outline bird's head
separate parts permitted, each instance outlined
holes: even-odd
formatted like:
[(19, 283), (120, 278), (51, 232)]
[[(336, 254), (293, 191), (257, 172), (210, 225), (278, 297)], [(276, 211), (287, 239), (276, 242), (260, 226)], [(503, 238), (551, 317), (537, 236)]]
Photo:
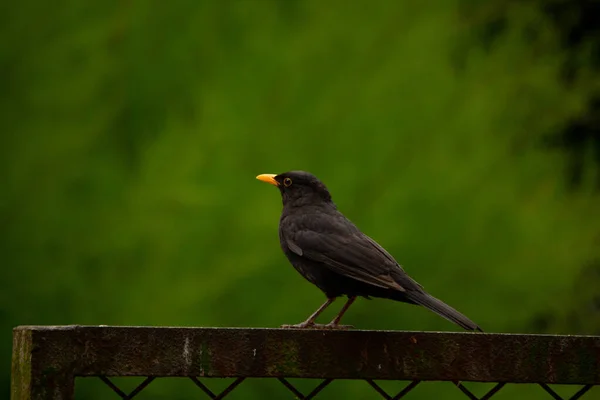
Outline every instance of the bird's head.
[(320, 180), (310, 173), (302, 171), (291, 171), (276, 175), (274, 174), (262, 174), (255, 177), (262, 181), (269, 183), (278, 187), (281, 193), (284, 206), (289, 205), (297, 206), (310, 205), (322, 203), (328, 203), (332, 204), (331, 196), (327, 188)]

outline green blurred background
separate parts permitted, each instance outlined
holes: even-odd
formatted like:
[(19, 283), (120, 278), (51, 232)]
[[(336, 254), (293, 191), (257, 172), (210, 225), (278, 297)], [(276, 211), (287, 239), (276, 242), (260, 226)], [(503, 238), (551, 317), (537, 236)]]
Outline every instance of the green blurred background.
[[(0, 5), (0, 224), (2, 267), (0, 271), (0, 396), (9, 397), (11, 328), (22, 324), (88, 324), (271, 327), (303, 321), (325, 297), (295, 272), (279, 249), (277, 230), (281, 201), (277, 190), (254, 179), (257, 174), (301, 169), (313, 172), (327, 184), (340, 210), (391, 252), (426, 289), (468, 315), (487, 331), (600, 334), (600, 105), (597, 35), (572, 33), (586, 15), (580, 2), (534, 1), (527, 2), (444, 0), (421, 2), (386, 1), (258, 0), (220, 1), (178, 0), (170, 2), (97, 0), (45, 2), (30, 0)], [(359, 300), (344, 321), (364, 329), (455, 330), (459, 329), (425, 309), (384, 300)], [(190, 399), (201, 395), (191, 382), (171, 379), (153, 382), (139, 399)], [(231, 395), (232, 399), (293, 398), (277, 381), (247, 381)], [(325, 389), (320, 398), (377, 398), (365, 382), (339, 382)], [(449, 383), (428, 383), (416, 388), (410, 399), (460, 399), (463, 395)], [(89, 379), (77, 381), (78, 399), (117, 398), (101, 383)], [(496, 395), (499, 399), (546, 397), (540, 387), (512, 385)], [(339, 300), (322, 319), (327, 321), (343, 303)], [(400, 390), (404, 383), (384, 383), (384, 387)], [(127, 389), (135, 380), (116, 380)], [(316, 382), (298, 383), (307, 392)], [(472, 385), (481, 395), (485, 385)], [(209, 380), (212, 388), (226, 383)], [(598, 387), (589, 396), (600, 398)]]

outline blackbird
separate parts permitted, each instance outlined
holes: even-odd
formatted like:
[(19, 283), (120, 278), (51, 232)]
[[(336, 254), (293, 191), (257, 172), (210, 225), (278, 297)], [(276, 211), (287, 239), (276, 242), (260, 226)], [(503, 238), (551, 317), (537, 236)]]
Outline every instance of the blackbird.
[[(411, 278), (388, 252), (372, 239), (363, 233), (337, 209), (328, 190), (322, 182), (310, 173), (302, 171), (292, 171), (277, 175), (271, 174), (258, 175), (257, 179), (278, 186), (282, 197), (283, 207), (279, 225), (279, 236), (282, 249), (292, 265), (300, 274), (323, 291), (328, 300), (303, 322), (295, 325), (283, 325), (290, 328), (308, 328), (312, 327), (345, 328), (340, 323), (341, 318), (358, 296), (384, 298), (423, 306), (465, 329), (481, 331), (478, 325), (456, 310), (426, 292), (421, 285)], [(345, 295), (349, 298), (337, 316), (327, 325), (315, 325), (315, 319), (338, 297)]]

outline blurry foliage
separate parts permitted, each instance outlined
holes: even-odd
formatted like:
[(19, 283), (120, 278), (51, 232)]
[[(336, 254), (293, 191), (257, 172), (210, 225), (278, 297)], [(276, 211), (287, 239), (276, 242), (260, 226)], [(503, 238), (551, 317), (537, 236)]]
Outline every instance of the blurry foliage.
[[(573, 81), (587, 82), (591, 89), (591, 95), (587, 101), (587, 111), (571, 116), (565, 123), (562, 129), (551, 131), (544, 139), (543, 143), (551, 148), (558, 148), (566, 152), (569, 163), (567, 167), (566, 181), (575, 188), (585, 183), (586, 173), (585, 169), (591, 164), (600, 167), (600, 79), (598, 75), (600, 68), (600, 2), (584, 0), (531, 0), (527, 6), (513, 2), (488, 2), (485, 7), (464, 8), (465, 12), (477, 18), (472, 18), (479, 30), (479, 40), (486, 49), (493, 49), (493, 44), (496, 38), (502, 37), (510, 22), (514, 24), (514, 14), (533, 5), (541, 10), (540, 15), (546, 19), (554, 33), (551, 40), (564, 53), (559, 78), (568, 85)], [(540, 38), (541, 25), (529, 23), (524, 30), (525, 38), (534, 41)], [(600, 191), (600, 174), (596, 174), (595, 189)]]
[[(543, 143), (589, 117), (590, 103), (600, 88), (589, 45), (581, 45), (576, 52), (565, 49), (561, 31), (540, 2), (480, 2), (441, 0), (434, 3), (261, 0), (221, 2), (183, 0), (167, 3), (99, 1), (47, 3), (29, 0), (0, 5), (0, 174), (2, 186), (0, 193), (0, 302), (2, 387), (8, 390), (11, 327), (22, 324), (101, 324), (221, 326), (273, 326), (301, 321), (321, 303), (323, 295), (294, 271), (279, 250), (277, 231), (280, 202), (278, 191), (253, 179), (259, 173), (303, 169), (315, 173), (328, 185), (340, 210), (388, 249), (427, 290), (461, 310), (488, 331), (599, 333), (597, 264), (600, 233), (599, 195), (594, 189), (600, 173), (590, 140), (575, 157), (583, 167), (576, 188), (565, 183), (571, 161), (562, 147), (550, 151)], [(454, 326), (424, 309), (382, 300), (360, 300), (344, 320), (361, 328), (382, 329), (455, 330)], [(175, 381), (150, 386), (141, 398), (186, 398), (195, 387)], [(241, 386), (236, 398), (279, 398), (286, 389), (259, 381)], [(364, 383), (336, 382), (322, 396), (368, 398), (371, 390)], [(458, 391), (442, 384), (415, 389), (414, 398), (462, 397)], [(81, 399), (107, 398), (108, 391), (84, 382), (78, 392)], [(519, 387), (506, 389), (506, 396), (543, 397), (540, 390)], [(567, 60), (571, 69), (569, 80), (563, 75)]]

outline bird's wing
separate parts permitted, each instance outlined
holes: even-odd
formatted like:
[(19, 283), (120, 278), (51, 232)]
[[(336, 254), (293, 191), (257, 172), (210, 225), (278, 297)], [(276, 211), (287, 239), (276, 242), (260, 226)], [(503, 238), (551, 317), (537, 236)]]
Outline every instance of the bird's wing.
[(340, 233), (336, 232), (322, 233), (312, 230), (296, 230), (293, 234), (286, 238), (287, 245), (290, 250), (298, 255), (323, 264), (338, 274), (346, 276), (374, 286), (405, 292), (406, 288), (392, 276), (405, 275), (409, 289), (413, 289), (413, 285), (419, 285), (407, 276), (392, 256), (373, 240), (359, 231)]

